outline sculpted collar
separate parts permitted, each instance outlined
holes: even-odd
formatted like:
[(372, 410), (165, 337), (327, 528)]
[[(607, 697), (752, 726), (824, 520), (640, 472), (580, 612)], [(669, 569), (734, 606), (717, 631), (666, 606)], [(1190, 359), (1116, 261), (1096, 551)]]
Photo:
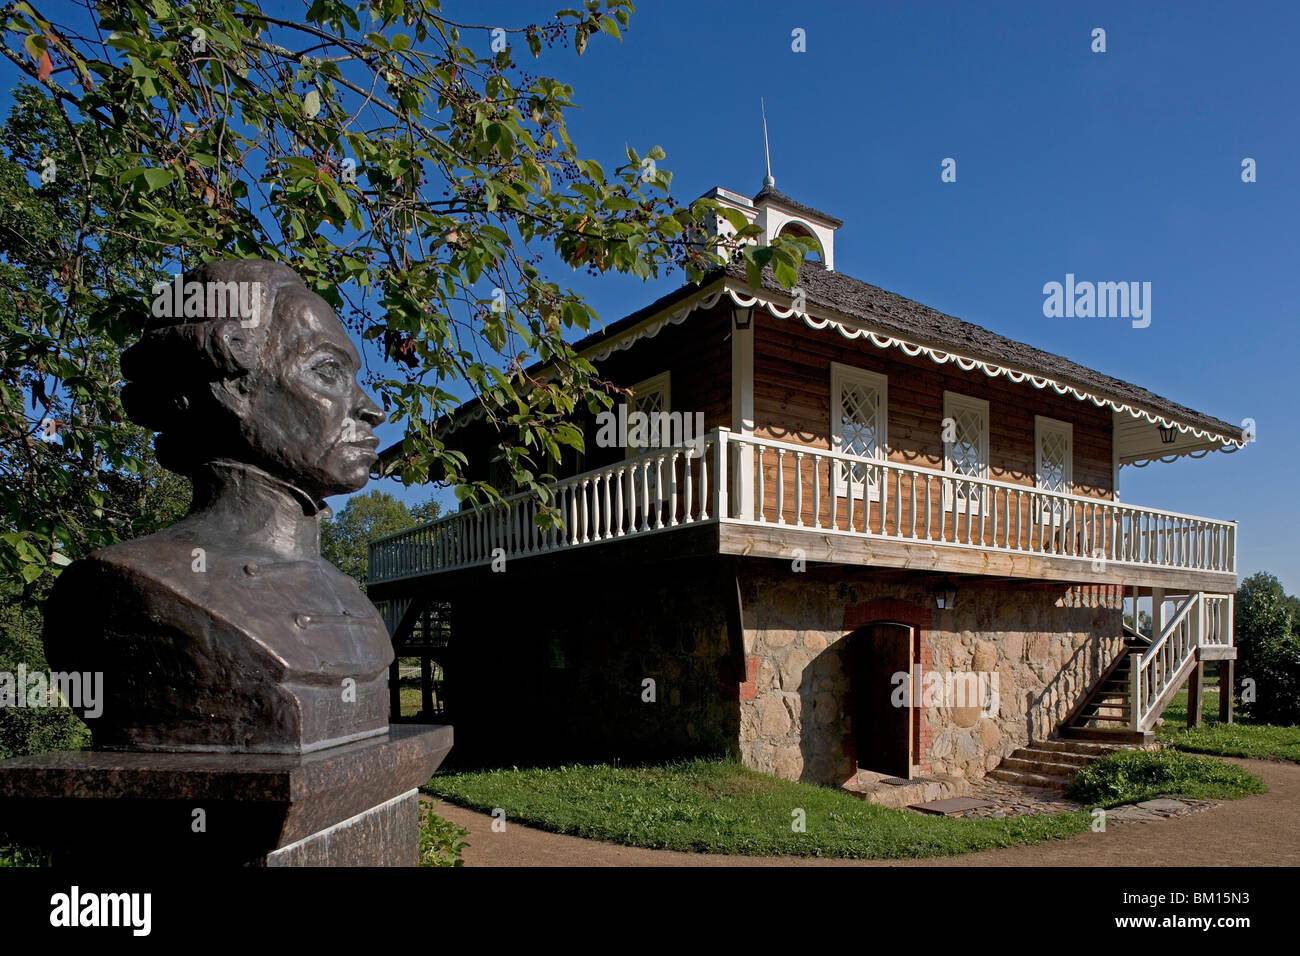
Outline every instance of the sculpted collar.
[(219, 476), (239, 472), (254, 480), (267, 485), (290, 496), (301, 506), (304, 517), (318, 517), (324, 520), (333, 517), (332, 511), (326, 503), (314, 500), (307, 492), (253, 465), (228, 459), (216, 459), (207, 464)]

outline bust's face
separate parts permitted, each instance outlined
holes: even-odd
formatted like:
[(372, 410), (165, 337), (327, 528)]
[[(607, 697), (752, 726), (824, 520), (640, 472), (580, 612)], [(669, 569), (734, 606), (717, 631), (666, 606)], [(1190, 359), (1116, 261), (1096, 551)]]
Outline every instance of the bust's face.
[(284, 295), (277, 300), (263, 363), (250, 382), (249, 407), (240, 428), (257, 465), (318, 498), (359, 490), (365, 485), (377, 456), (378, 441), (371, 429), (383, 420), (383, 413), (361, 389), (356, 379), (361, 359), (329, 304), (306, 290)]

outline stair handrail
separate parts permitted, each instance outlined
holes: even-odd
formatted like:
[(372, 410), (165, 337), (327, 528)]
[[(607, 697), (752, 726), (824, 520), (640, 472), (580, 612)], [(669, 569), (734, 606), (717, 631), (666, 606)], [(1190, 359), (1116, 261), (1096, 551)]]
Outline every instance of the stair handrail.
[[(1139, 732), (1149, 729), (1145, 725), (1155, 706), (1146, 706), (1146, 696), (1143, 692), (1144, 685), (1149, 684), (1154, 665), (1165, 646), (1187, 620), (1193, 609), (1201, 606), (1201, 592), (1193, 592), (1165, 625), (1157, 639), (1147, 648), (1142, 650), (1132, 671), (1132, 705), (1131, 718), (1134, 730)], [(1196, 634), (1196, 640), (1188, 640), (1169, 672), (1176, 673), (1190, 656), (1195, 654), (1200, 635)], [(1157, 690), (1162, 693), (1166, 687), (1162, 687)], [(1166, 672), (1166, 685), (1170, 678)], [(1195, 623), (1200, 618), (1191, 618)], [(1153, 699), (1158, 700), (1159, 692)]]

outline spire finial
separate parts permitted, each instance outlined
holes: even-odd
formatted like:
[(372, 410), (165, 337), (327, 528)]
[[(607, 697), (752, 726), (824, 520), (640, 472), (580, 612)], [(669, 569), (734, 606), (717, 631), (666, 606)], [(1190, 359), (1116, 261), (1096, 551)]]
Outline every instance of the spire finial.
[(775, 181), (771, 174), (770, 153), (765, 112), (765, 101), (761, 96), (760, 101), (761, 105), (764, 137), (764, 142), (766, 169), (766, 175), (764, 179), (764, 187), (773, 187)]

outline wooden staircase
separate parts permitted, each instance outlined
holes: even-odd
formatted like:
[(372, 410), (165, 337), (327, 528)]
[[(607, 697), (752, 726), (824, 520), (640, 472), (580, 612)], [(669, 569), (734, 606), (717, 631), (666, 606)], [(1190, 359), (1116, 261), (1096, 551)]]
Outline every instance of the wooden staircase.
[(1124, 646), (1090, 692), (1076, 707), (1056, 731), (1061, 738), (1102, 742), (1145, 744), (1150, 742), (1150, 733), (1134, 732), (1132, 716), (1134, 668), (1140, 665), (1142, 655), (1148, 651), (1152, 642), (1126, 625)]
[(989, 774), (990, 778), (1029, 786), (1064, 787), (1078, 769), (1114, 750), (1129, 747), (1145, 747), (1153, 744), (1155, 724), (1193, 670), (1205, 660), (1230, 660), (1236, 657), (1232, 631), (1232, 596), (1198, 593), (1188, 594), (1153, 641), (1126, 626), (1123, 647), (1098, 680), (1057, 729), (1053, 740), (1032, 743), (1008, 756)]

